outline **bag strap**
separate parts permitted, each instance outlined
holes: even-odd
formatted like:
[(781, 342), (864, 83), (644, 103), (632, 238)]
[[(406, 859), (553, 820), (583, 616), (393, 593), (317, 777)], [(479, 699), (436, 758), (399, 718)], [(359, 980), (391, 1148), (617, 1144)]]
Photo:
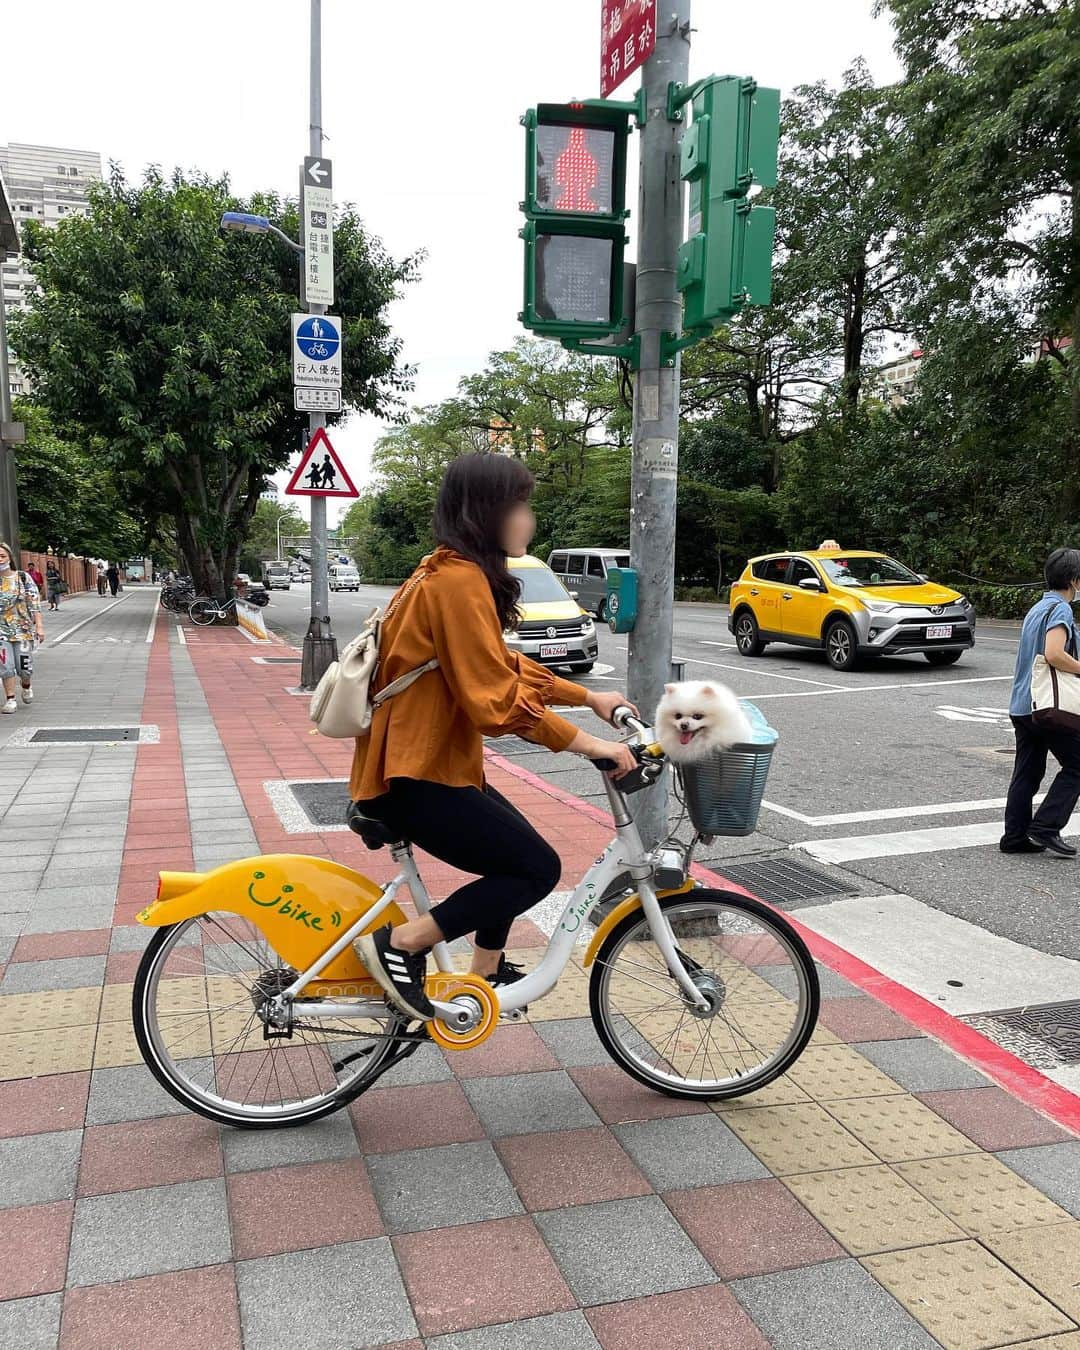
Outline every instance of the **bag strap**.
[(372, 698), (372, 708), (378, 708), (386, 700), (403, 691), (423, 675), (439, 666), (438, 658), (432, 658), (423, 665), (399, 677), (387, 685)]
[(382, 616), (382, 622), (385, 622), (416, 585), (423, 581), (429, 573), (425, 567), (417, 570), (399, 591), (385, 612)]

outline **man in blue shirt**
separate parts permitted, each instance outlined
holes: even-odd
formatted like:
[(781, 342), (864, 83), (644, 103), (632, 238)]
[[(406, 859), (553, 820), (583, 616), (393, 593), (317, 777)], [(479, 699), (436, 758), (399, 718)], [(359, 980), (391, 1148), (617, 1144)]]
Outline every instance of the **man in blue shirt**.
[[(1080, 592), (1080, 550), (1061, 548), (1049, 555), (1044, 570), (1047, 591), (1028, 613), (1021, 630), (1010, 708), (1016, 739), (1016, 758), (1005, 810), (1004, 832), (999, 847), (1005, 854), (1050, 851), (1060, 857), (1076, 857), (1077, 848), (1063, 839), (1061, 831), (1066, 827), (1080, 797), (1080, 734), (1037, 724), (1032, 715), (1032, 671), (1036, 656), (1041, 654), (1056, 670), (1080, 676), (1074, 615), (1071, 607)], [(1048, 752), (1062, 765), (1038, 811), (1032, 816), (1033, 799), (1045, 774)]]

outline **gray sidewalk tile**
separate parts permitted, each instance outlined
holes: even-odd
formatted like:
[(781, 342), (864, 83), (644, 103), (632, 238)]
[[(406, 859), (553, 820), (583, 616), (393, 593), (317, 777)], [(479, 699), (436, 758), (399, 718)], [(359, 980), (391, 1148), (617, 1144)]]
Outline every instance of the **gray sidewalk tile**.
[(991, 1080), (930, 1038), (922, 1038), (890, 1040), (854, 1044), (854, 1048), (910, 1092), (919, 1092), (958, 1088), (989, 1086)]
[(55, 1350), (58, 1341), (63, 1295), (58, 1293), (0, 1302), (0, 1344), (14, 1350)]
[(582, 1311), (560, 1313), (430, 1338), (426, 1342), (427, 1350), (601, 1350), (599, 1345)]
[(343, 1110), (307, 1125), (273, 1130), (224, 1130), (222, 1139), (226, 1173), (268, 1168), (298, 1163), (321, 1161), (359, 1155), (359, 1148), (349, 1113)]
[(143, 951), (156, 929), (142, 925), (122, 925), (111, 930), (109, 946), (110, 952), (118, 952)]
[(28, 914), (22, 930), (23, 934), (35, 934), (108, 928), (112, 918), (114, 904), (110, 902), (103, 904), (96, 903), (79, 906), (59, 906), (55, 907), (37, 906)]
[(1045, 1145), (1025, 1147), (1001, 1151), (995, 1154), (1000, 1160), (1074, 1216), (1080, 1219), (1080, 1139)]
[[(86, 1116), (86, 1125), (99, 1125), (166, 1115), (183, 1114), (187, 1109), (159, 1085), (144, 1064), (97, 1069), (92, 1072)], [(194, 1061), (201, 1066), (209, 1061)]]
[(0, 964), (4, 963), (8, 961), (14, 949), (17, 939), (16, 935), (9, 935), (5, 936), (0, 936)]
[(8, 911), (0, 912), (0, 937), (18, 937), (23, 933), (29, 910), (21, 910), (19, 911)]
[(62, 855), (50, 864), (44, 875), (42, 889), (62, 888), (76, 886), (80, 888), (115, 886), (119, 881), (121, 862), (102, 862), (90, 861), (70, 855)]
[(535, 1029), (561, 1064), (566, 1067), (580, 1067), (611, 1064), (611, 1058), (600, 1042), (590, 1018), (577, 1018), (536, 1022)]
[(108, 884), (79, 884), (75, 879), (75, 874), (66, 873), (64, 883), (43, 886), (34, 897), (34, 908), (45, 908), (73, 907), (77, 905), (92, 904), (107, 904), (111, 906), (115, 903), (116, 883)]
[(389, 1070), (378, 1079), (378, 1088), (448, 1081), (454, 1077), (447, 1060), (435, 1044), (422, 1043), (412, 1055)]
[(245, 1350), (278, 1350), (301, 1343), (323, 1350), (353, 1350), (360, 1344), (373, 1346), (415, 1338), (418, 1333), (394, 1254), (387, 1237), (238, 1262), (236, 1272)]
[(658, 1196), (647, 1196), (573, 1207), (533, 1215), (562, 1273), (579, 1303), (586, 1305), (638, 1297), (711, 1283), (717, 1280), (715, 1272)]
[(36, 869), (12, 870), (4, 870), (4, 881), (9, 893), (35, 893), (41, 884), (45, 874), (45, 868), (34, 868)]
[[(822, 999), (863, 996), (863, 991), (824, 965), (818, 964), (817, 969)], [(797, 978), (792, 967), (788, 965), (760, 967), (759, 973), (763, 978), (786, 997), (792, 999), (797, 996), (798, 988)]]
[(84, 988), (100, 985), (104, 979), (106, 957), (100, 956), (57, 958), (44, 961), (18, 962), (9, 967), (0, 983), (0, 995), (35, 992), (46, 990)]
[(77, 1170), (82, 1138), (81, 1129), (0, 1139), (0, 1208), (30, 1205), (74, 1197)]
[(388, 1232), (396, 1234), (507, 1217), (525, 1212), (516, 1193), (491, 1144), (485, 1141), (450, 1145), (367, 1157), (367, 1166)]
[(938, 1344), (877, 1281), (852, 1259), (847, 1259), (735, 1281), (729, 1287), (776, 1350), (806, 1350), (810, 1347), (826, 1347), (830, 1350), (936, 1350)]
[(98, 1284), (231, 1260), (231, 1245), (224, 1180), (217, 1179), (82, 1198), (76, 1204), (68, 1266), (68, 1285)]
[(461, 1084), (488, 1134), (494, 1138), (520, 1134), (598, 1125), (602, 1123), (568, 1075), (562, 1071), (549, 1071), (508, 1076), (470, 1079)]
[(615, 1127), (613, 1132), (658, 1192), (766, 1178), (771, 1175), (758, 1159), (716, 1115), (712, 1112), (633, 1123)]

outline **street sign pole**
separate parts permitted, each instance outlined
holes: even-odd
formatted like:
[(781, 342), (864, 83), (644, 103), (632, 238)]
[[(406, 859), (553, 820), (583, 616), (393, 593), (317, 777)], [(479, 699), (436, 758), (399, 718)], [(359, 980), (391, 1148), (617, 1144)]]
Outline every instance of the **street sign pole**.
[[(327, 531), (326, 498), (313, 496), (311, 500), (311, 571), (309, 627), (304, 639), (300, 687), (313, 690), (332, 661), (337, 660), (337, 645), (331, 628), (327, 561)], [(310, 104), (309, 155), (318, 158), (323, 154), (321, 80), (321, 0), (310, 0)], [(312, 411), (309, 415), (309, 440), (326, 425), (326, 414)], [(307, 313), (319, 315), (326, 313), (327, 305), (307, 301)], [(308, 260), (306, 254), (302, 264), (305, 277), (303, 296), (307, 296), (306, 281)], [(301, 197), (301, 215), (304, 211), (303, 191)], [(306, 231), (303, 238), (310, 245)], [(332, 217), (328, 227), (332, 231)]]
[[(632, 460), (630, 553), (639, 578), (637, 622), (629, 637), (628, 693), (649, 720), (671, 674), (680, 384), (680, 356), (664, 357), (661, 352), (662, 334), (681, 332), (681, 298), (675, 284), (683, 221), (680, 164), (681, 123), (667, 118), (668, 84), (688, 82), (691, 0), (672, 0), (657, 8), (656, 47), (642, 69), (647, 118), (641, 133), (635, 326), (640, 346), (640, 364), (634, 386)], [(650, 847), (668, 834), (666, 785), (659, 785), (639, 802), (635, 822)]]

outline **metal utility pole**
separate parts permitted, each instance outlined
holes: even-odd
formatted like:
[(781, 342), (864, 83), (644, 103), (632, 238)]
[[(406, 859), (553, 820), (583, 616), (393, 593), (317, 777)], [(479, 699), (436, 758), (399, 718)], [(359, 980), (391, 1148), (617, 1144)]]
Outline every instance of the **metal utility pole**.
[[(327, 668), (338, 655), (331, 627), (327, 563), (327, 530), (326, 497), (312, 496), (310, 500), (311, 520), (311, 570), (309, 627), (303, 643), (301, 687), (313, 689)], [(323, 144), (321, 74), (321, 0), (310, 0), (310, 62), (309, 155), (321, 157)], [(309, 417), (309, 440), (319, 428), (326, 428), (326, 413), (310, 412)], [(315, 315), (326, 314), (327, 306), (307, 301), (307, 313)]]
[[(628, 693), (650, 720), (666, 682), (671, 678), (676, 500), (680, 393), (680, 358), (661, 356), (662, 334), (681, 332), (682, 301), (676, 286), (677, 257), (683, 229), (683, 185), (679, 170), (683, 123), (667, 119), (668, 84), (688, 82), (690, 41), (690, 0), (662, 0), (657, 9), (656, 47), (642, 70), (648, 118), (641, 132), (635, 326), (640, 341), (640, 366), (634, 383), (630, 552), (639, 577), (638, 618), (629, 638)], [(635, 817), (644, 840), (650, 846), (668, 834), (666, 782), (642, 797)]]
[[(23, 427), (12, 424), (5, 305), (2, 274), (0, 276), (0, 538), (5, 539), (15, 551), (14, 564), (18, 566), (18, 553), (20, 546), (16, 470), (13, 442), (21, 437)], [(18, 251), (19, 240), (4, 182), (0, 177), (0, 263)]]

